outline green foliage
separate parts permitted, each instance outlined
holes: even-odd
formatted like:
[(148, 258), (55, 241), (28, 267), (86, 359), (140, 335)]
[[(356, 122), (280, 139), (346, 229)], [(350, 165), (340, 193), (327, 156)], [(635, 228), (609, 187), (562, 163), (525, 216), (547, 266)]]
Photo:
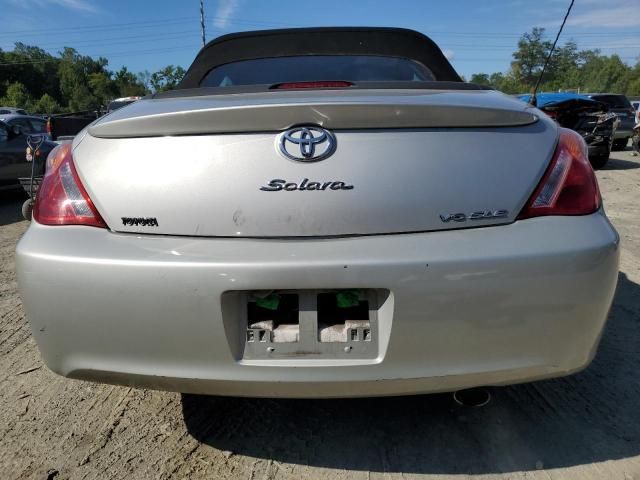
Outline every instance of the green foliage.
[(175, 88), (186, 71), (181, 67), (170, 65), (154, 73), (145, 72), (136, 74), (123, 67), (117, 72), (109, 71), (107, 59), (100, 57), (96, 59), (79, 54), (75, 49), (66, 47), (57, 55), (53, 55), (38, 47), (16, 43), (13, 51), (4, 51), (0, 49), (0, 104), (24, 108), (33, 113), (56, 113), (103, 109), (113, 98), (145, 95), (153, 91), (162, 91)]
[(514, 60), (511, 65), (512, 74), (517, 81), (522, 84), (534, 84), (541, 70), (548, 52), (552, 46), (551, 42), (541, 40), (544, 33), (544, 28), (534, 28), (531, 33), (525, 33), (518, 42), (518, 48), (513, 54)]
[(53, 114), (62, 112), (62, 108), (54, 98), (49, 95), (50, 94), (45, 93), (38, 101), (34, 103), (31, 109), (33, 113), (46, 114)]
[(640, 96), (640, 61), (635, 67), (630, 77), (628, 87), (627, 94), (631, 96)]
[(469, 82), (474, 83), (480, 85), (491, 85), (491, 83), (489, 75), (485, 73), (477, 73), (472, 75)]
[(159, 92), (170, 90), (175, 88), (186, 72), (181, 66), (174, 67), (173, 65), (168, 65), (168, 66), (150, 75), (150, 82), (151, 86), (154, 91)]
[(29, 108), (32, 103), (32, 98), (27, 89), (21, 82), (14, 82), (7, 86), (5, 94), (0, 100), (0, 105), (21, 108)]
[[(569, 41), (562, 46), (558, 45), (554, 51), (543, 76), (539, 91), (553, 91), (566, 90), (588, 92), (602, 92), (621, 93), (630, 96), (640, 96), (640, 62), (633, 67), (626, 64), (617, 55), (605, 56), (598, 50), (579, 50), (575, 42)], [(509, 71), (504, 73), (498, 72), (492, 74), (478, 73), (472, 75), (471, 81), (477, 83), (491, 86), (506, 93), (529, 93), (534, 87), (553, 43), (543, 40), (544, 28), (535, 28), (529, 33), (525, 33), (518, 42)]]
[(142, 96), (148, 93), (148, 88), (147, 83), (139, 80), (139, 76), (132, 73), (127, 68), (123, 66), (120, 71), (115, 73), (114, 81), (114, 85), (118, 93), (118, 96), (126, 97), (127, 96)]

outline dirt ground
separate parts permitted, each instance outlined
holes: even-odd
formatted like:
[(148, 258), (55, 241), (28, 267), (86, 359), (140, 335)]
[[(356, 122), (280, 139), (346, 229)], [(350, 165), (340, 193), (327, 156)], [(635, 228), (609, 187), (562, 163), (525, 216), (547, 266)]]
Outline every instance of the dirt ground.
[(260, 479), (387, 479), (425, 477), (429, 478), (640, 479), (640, 164), (640, 159), (627, 152), (615, 153), (608, 166), (598, 174), (607, 212), (621, 235), (623, 247), (618, 289), (604, 338), (594, 363), (585, 371), (572, 377), (492, 390), (493, 402), (481, 409), (455, 407), (450, 395), (326, 401), (271, 400), (201, 397), (92, 384), (60, 378), (44, 367), (24, 316), (14, 279), (14, 247), (28, 224), (18, 218), (22, 196), (3, 195), (0, 204), (0, 479), (223, 478)]

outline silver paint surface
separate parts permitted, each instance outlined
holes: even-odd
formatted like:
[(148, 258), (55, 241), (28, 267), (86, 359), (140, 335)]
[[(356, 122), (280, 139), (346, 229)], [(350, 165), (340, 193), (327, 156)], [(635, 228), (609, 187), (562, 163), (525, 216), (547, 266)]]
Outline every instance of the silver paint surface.
[(545, 116), (523, 102), (495, 91), (397, 90), (362, 90), (272, 91), (248, 94), (218, 95), (153, 99), (143, 99), (103, 117), (89, 127), (89, 133), (94, 136), (108, 138), (248, 132), (281, 131), (300, 124), (316, 124), (329, 129), (460, 127), (486, 127), (528, 125)]
[[(515, 219), (549, 164), (557, 139), (557, 126), (522, 103), (496, 92), (356, 91), (345, 93), (324, 91), (202, 97), (137, 102), (97, 121), (74, 140), (74, 160), (81, 180), (110, 228), (44, 226), (33, 222), (17, 246), (16, 266), (20, 292), (32, 331), (46, 364), (55, 372), (76, 378), (198, 393), (259, 396), (324, 397), (410, 394), (510, 383), (566, 375), (585, 367), (593, 358), (614, 293), (618, 273), (619, 237), (602, 211), (587, 216)], [(376, 315), (380, 336), (375, 358), (311, 357), (302, 352), (290, 358), (243, 359), (235, 312), (222, 304), (232, 291), (312, 289), (377, 289), (390, 292)], [(276, 149), (278, 134), (297, 124), (320, 125), (333, 131), (338, 147), (334, 154), (320, 162), (304, 163), (283, 158)], [(264, 192), (259, 188), (278, 178), (301, 184), (303, 180), (352, 184), (353, 189)], [(473, 214), (490, 211), (483, 220), (444, 222), (439, 215)], [(122, 226), (122, 217), (158, 221), (134, 221)]]
[[(444, 213), (508, 210), (509, 215), (482, 220), (483, 225), (504, 224), (513, 222), (543, 174), (555, 148), (558, 128), (550, 121), (541, 120), (531, 125), (518, 127), (470, 129), (346, 130), (334, 131), (338, 146), (336, 152), (325, 160), (309, 163), (286, 160), (274, 148), (279, 132), (265, 133), (110, 139), (87, 136), (74, 149), (74, 160), (83, 183), (108, 226), (116, 231), (194, 236), (260, 237), (329, 236), (427, 231), (466, 227), (462, 222), (441, 222), (440, 215)], [(299, 184), (305, 179), (321, 183), (341, 181), (354, 187), (348, 190), (292, 191), (265, 192), (260, 189), (276, 178)], [(159, 227), (123, 226), (120, 217), (157, 217)]]
[[(583, 217), (541, 217), (496, 227), (414, 234), (337, 239), (219, 239), (119, 234), (91, 227), (47, 227), (33, 223), (17, 247), (17, 271), (21, 294), (34, 336), (47, 365), (57, 373), (78, 378), (201, 393), (264, 396), (355, 396), (399, 394), (460, 389), (476, 385), (511, 383), (567, 374), (587, 366), (595, 351), (615, 289), (619, 254), (618, 237), (602, 212)], [(221, 295), (226, 291), (280, 289), (354, 288), (388, 288), (391, 294), (386, 311), (380, 312), (380, 329), (389, 329), (388, 344), (381, 345), (379, 357), (369, 360), (293, 359), (247, 364), (238, 361), (224, 323), (235, 319), (222, 317)]]

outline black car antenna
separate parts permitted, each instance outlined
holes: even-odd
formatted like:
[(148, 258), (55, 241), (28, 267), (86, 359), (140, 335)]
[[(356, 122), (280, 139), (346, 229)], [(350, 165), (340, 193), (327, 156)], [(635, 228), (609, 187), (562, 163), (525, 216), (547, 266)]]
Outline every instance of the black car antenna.
[(531, 95), (529, 102), (533, 107), (537, 106), (537, 99), (536, 94), (549, 61), (550, 61), (552, 55), (565, 24), (572, 8), (575, 0), (571, 0), (571, 1), (555, 39), (553, 44), (548, 54), (544, 64)]

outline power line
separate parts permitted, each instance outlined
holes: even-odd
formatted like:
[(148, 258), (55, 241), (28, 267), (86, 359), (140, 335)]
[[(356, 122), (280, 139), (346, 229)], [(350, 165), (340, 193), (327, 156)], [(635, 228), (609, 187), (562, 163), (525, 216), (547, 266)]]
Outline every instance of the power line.
[[(53, 47), (53, 43), (39, 47), (45, 49), (63, 48), (65, 46), (78, 47), (83, 49), (102, 46), (106, 43), (110, 45), (146, 43), (151, 40), (160, 39), (174, 40), (193, 36), (193, 29), (155, 34), (146, 34), (74, 41), (67, 39), (55, 44), (63, 47)], [(169, 25), (175, 26), (193, 22), (193, 17), (174, 17), (174, 18), (109, 24), (89, 25), (66, 28), (62, 31), (63, 35), (87, 35), (87, 31), (103, 33), (125, 29), (131, 29), (134, 25), (138, 29), (165, 27)], [(467, 31), (442, 31), (422, 29), (432, 35), (437, 35), (445, 37), (460, 37), (460, 41), (469, 37), (485, 38), (506, 41), (513, 37), (521, 38), (522, 34), (514, 33), (479, 32)], [(499, 44), (474, 46), (468, 43), (455, 43), (439, 42), (444, 46), (463, 51), (489, 51), (513, 49), (515, 44)], [(607, 33), (603, 32), (586, 32), (573, 35), (576, 36), (600, 40), (607, 37), (618, 37), (626, 35), (640, 35), (640, 31)], [(289, 24), (232, 18), (225, 18), (228, 23), (252, 26), (293, 26)], [(189, 46), (158, 49), (118, 52), (114, 54), (91, 54), (95, 56), (128, 56), (141, 55), (145, 52), (156, 52), (190, 48)], [(35, 33), (31, 30), (0, 32), (0, 37), (23, 32), (28, 36), (33, 35), (45, 35), (49, 37), (56, 36), (49, 33), (53, 31), (57, 34), (61, 33), (60, 29), (39, 29)], [(579, 46), (583, 48), (596, 48), (602, 50), (635, 49), (640, 47), (640, 45), (617, 44), (613, 45), (603, 46)], [(55, 59), (0, 63), (0, 66), (36, 64), (59, 61)], [(467, 59), (456, 58), (455, 61), (498, 61), (511, 60), (510, 56), (505, 58), (480, 58), (476, 57)], [(203, 0), (201, 0), (201, 28), (206, 17), (203, 10)], [(631, 60), (637, 58), (631, 56), (623, 56), (619, 58)], [(216, 31), (226, 31), (226, 29), (212, 29)], [(217, 19), (221, 17), (211, 17)]]
[[(134, 26), (141, 28), (150, 28), (155, 26), (185, 23), (191, 23), (194, 19), (190, 16), (131, 22), (124, 22), (105, 24), (84, 25), (73, 27), (65, 27), (62, 33), (67, 34), (76, 32), (82, 33), (88, 30), (92, 32), (128, 29)], [(518, 38), (522, 36), (523, 32), (496, 32), (474, 31), (437, 30), (426, 28), (420, 28), (430, 35), (442, 35), (471, 37), (513, 37)], [(300, 24), (276, 22), (268, 22), (257, 20), (234, 18), (223, 18), (227, 23), (253, 27), (300, 27)], [(38, 28), (35, 32), (31, 29), (25, 30), (1, 31), (0, 37), (4, 37), (16, 35), (35, 36), (49, 35), (52, 33), (57, 34), (61, 33), (61, 28)], [(583, 33), (577, 32), (568, 35), (579, 37), (605, 37), (610, 36), (617, 37), (631, 35), (631, 36), (640, 35), (640, 31), (617, 32), (604, 32), (588, 31)], [(201, 22), (206, 18), (210, 20), (223, 19), (219, 16), (205, 17), (202, 10), (201, 15)]]
[[(507, 58), (503, 57), (499, 58), (476, 58), (478, 57), (470, 58), (465, 58), (453, 57), (455, 58), (448, 60), (453, 63), (460, 62), (486, 62), (495, 61), (495, 62), (508, 60), (513, 62), (513, 58)], [(620, 59), (625, 60), (635, 60), (639, 57), (635, 56), (619, 56)]]
[[(189, 50), (196, 51), (201, 47), (192, 45), (182, 45), (173, 47), (143, 50), (139, 50), (134, 52), (129, 51), (95, 54), (98, 57), (104, 57), (117, 58), (129, 56), (144, 55), (181, 50)], [(10, 62), (0, 63), (0, 66), (31, 65), (50, 63), (55, 63), (63, 60), (58, 57), (53, 57), (55, 58), (20, 62)]]
[[(449, 49), (455, 49), (455, 51), (488, 51), (507, 50), (514, 51), (514, 46), (489, 47), (479, 46), (481, 47), (469, 46), (457, 46), (449, 44), (444, 43), (442, 48)], [(583, 50), (621, 50), (636, 49), (640, 52), (640, 44), (636, 45), (614, 46), (607, 47), (589, 46), (581, 46), (580, 48)]]
[[(62, 48), (66, 46), (73, 47), (101, 46), (107, 43), (110, 45), (126, 43), (128, 44), (145, 43), (148, 41), (158, 39), (172, 39), (194, 37), (193, 29), (188, 30), (182, 30), (166, 33), (136, 35), (112, 37), (99, 39), (83, 40), (74, 41), (72, 40), (62, 41), (55, 43), (32, 45), (44, 49), (53, 49)], [(506, 44), (485, 44), (477, 46), (469, 43), (457, 43), (441, 42), (442, 47), (453, 48), (457, 50), (503, 50), (512, 49), (516, 46), (512, 43)], [(640, 44), (617, 43), (604, 46), (596, 45), (587, 45), (579, 44), (580, 49), (598, 49), (605, 50), (628, 49), (640, 49)]]
[[(63, 33), (81, 33), (101, 31), (129, 29), (134, 26), (138, 28), (149, 28), (161, 25), (177, 24), (184, 23), (193, 23), (193, 17), (175, 17), (173, 18), (108, 24), (86, 25), (71, 27), (65, 27), (62, 32), (60, 28), (40, 28), (36, 31), (30, 30), (24, 30), (4, 31), (0, 32), (0, 37), (5, 37), (18, 35), (29, 36), (39, 36)], [(235, 20), (224, 18), (227, 23), (236, 23), (241, 25), (259, 27), (269, 26), (292, 27), (292, 24), (280, 24), (265, 22), (245, 20)], [(205, 16), (204, 20), (223, 19), (220, 17), (210, 17)]]
[[(201, 47), (195, 45), (184, 45), (167, 48), (143, 50), (134, 52), (129, 51), (97, 54), (94, 56), (101, 57), (118, 58), (131, 56), (144, 55), (148, 55), (170, 51), (182, 51), (191, 50), (195, 52)], [(450, 60), (452, 63), (463, 62), (487, 62), (512, 61), (513, 59), (509, 57), (487, 57), (479, 58), (477, 57), (467, 58), (456, 57)], [(17, 62), (0, 63), (0, 67), (4, 66), (33, 65), (59, 62), (61, 58), (51, 58), (51, 59)], [(623, 60), (636, 60), (637, 56), (618, 56)]]
[[(62, 42), (42, 45), (32, 45), (45, 50), (59, 50), (65, 47), (69, 47), (77, 49), (108, 45), (128, 44), (133, 45), (158, 40), (172, 40), (184, 38), (191, 38), (195, 36), (193, 30), (194, 29), (178, 31), (166, 34), (123, 36), (99, 40), (75, 41)], [(508, 50), (513, 51), (516, 46), (512, 44), (474, 46), (468, 43), (455, 43), (441, 42), (442, 47), (454, 49), (457, 51), (485, 51)], [(640, 54), (640, 43), (636, 44), (610, 44), (606, 46), (578, 44), (579, 49), (620, 50), (638, 49)]]
[[(449, 35), (454, 36), (469, 37), (473, 37), (520, 38), (526, 32), (509, 34), (484, 32), (464, 32), (442, 31), (437, 31), (425, 29), (423, 31), (430, 35), (438, 35), (445, 36)], [(640, 36), (640, 31), (635, 31), (631, 32), (600, 32), (568, 33), (567, 34), (570, 38), (579, 37), (605, 37), (636, 36)], [(541, 38), (549, 38), (546, 34)]]
[(140, 28), (146, 28), (156, 26), (160, 24), (188, 23), (193, 21), (193, 17), (176, 17), (178, 18), (132, 22), (108, 24), (89, 25), (73, 27), (66, 27), (62, 30), (59, 28), (38, 28), (35, 33), (32, 29), (28, 30), (6, 31), (1, 31), (0, 36), (10, 36), (20, 34), (31, 36), (40, 35), (49, 35), (52, 33), (65, 33), (88, 30), (92, 32), (104, 30), (114, 30), (129, 29), (133, 26), (137, 26)]
[(76, 48), (84, 48), (89, 47), (122, 44), (129, 44), (146, 43), (152, 41), (161, 40), (165, 39), (170, 40), (182, 38), (197, 38), (197, 34), (192, 30), (179, 31), (169, 34), (139, 35), (114, 37), (108, 39), (96, 40), (59, 42), (42, 45), (32, 45), (45, 50), (53, 50), (67, 47)]

